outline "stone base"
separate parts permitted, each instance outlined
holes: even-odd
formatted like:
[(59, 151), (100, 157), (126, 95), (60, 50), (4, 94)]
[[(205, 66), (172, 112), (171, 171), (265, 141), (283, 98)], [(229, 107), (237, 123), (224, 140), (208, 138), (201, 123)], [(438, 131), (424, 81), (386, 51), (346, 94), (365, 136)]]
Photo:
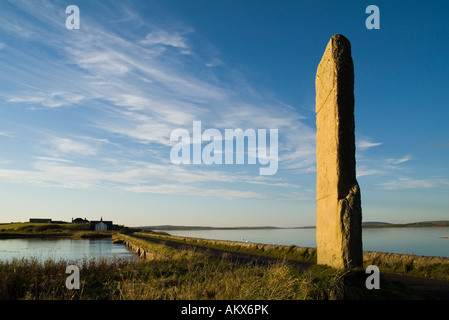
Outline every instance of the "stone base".
[[(363, 266), (363, 255), (361, 233), (361, 203), (360, 190), (356, 181), (345, 199), (337, 199), (330, 197), (318, 200), (316, 239), (317, 239), (317, 263), (326, 265), (337, 268), (354, 268)], [(337, 213), (330, 214), (332, 211)]]

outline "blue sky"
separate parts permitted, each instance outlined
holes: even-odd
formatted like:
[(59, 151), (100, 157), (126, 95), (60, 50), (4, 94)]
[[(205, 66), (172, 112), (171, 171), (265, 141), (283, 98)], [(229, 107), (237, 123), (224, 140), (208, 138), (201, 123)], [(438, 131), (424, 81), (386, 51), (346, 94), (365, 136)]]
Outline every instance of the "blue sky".
[[(361, 188), (364, 221), (410, 222), (449, 219), (449, 103), (446, 97), (449, 87), (447, 3), (443, 1), (283, 1), (254, 0), (74, 1), (2, 1), (0, 8), (0, 222), (25, 221), (32, 217), (105, 219), (130, 226), (167, 224), (227, 226), (249, 225), (300, 226), (315, 224), (315, 73), (326, 45), (333, 34), (342, 33), (351, 41), (355, 72), (355, 108), (358, 180)], [(275, 175), (261, 177), (258, 165), (176, 165), (170, 162), (170, 133), (177, 128), (192, 130), (192, 121), (201, 121), (203, 129), (277, 129), (279, 133), (279, 169)], [(367, 30), (365, 8), (372, 3), (380, 8), (380, 30)], [(72, 3), (80, 8), (80, 29), (67, 29), (65, 8)]]

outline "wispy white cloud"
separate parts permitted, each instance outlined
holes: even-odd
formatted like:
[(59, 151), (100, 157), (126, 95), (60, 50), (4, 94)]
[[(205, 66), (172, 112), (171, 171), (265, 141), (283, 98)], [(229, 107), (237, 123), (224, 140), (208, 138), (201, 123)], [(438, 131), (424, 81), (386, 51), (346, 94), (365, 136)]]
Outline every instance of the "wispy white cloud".
[(407, 169), (400, 165), (412, 159), (412, 155), (407, 155), (399, 158), (367, 158), (362, 156), (358, 158), (357, 173), (357, 177), (375, 176), (382, 175), (387, 175), (390, 177), (395, 175), (399, 172), (404, 173)]
[(219, 59), (215, 58), (214, 57), (211, 61), (205, 64), (208, 67), (214, 67), (224, 65), (224, 62)]
[[(121, 165), (119, 169), (112, 170), (107, 168), (101, 169), (74, 165), (72, 161), (61, 158), (45, 157), (36, 157), (38, 161), (32, 163), (33, 170), (0, 169), (0, 178), (10, 181), (42, 186), (80, 189), (101, 188), (107, 187), (138, 193), (175, 194), (198, 196), (212, 196), (218, 198), (233, 199), (242, 198), (275, 198), (271, 192), (264, 192), (253, 190), (239, 190), (234, 187), (237, 182), (243, 185), (257, 184), (281, 189), (285, 191), (292, 187), (297, 189), (299, 187), (281, 180), (262, 177), (255, 177), (244, 175), (223, 173), (215, 171), (199, 170), (195, 173), (182, 167), (171, 165), (163, 165), (159, 164), (134, 162), (127, 165)], [(230, 184), (229, 188), (218, 187), (213, 184), (218, 182)], [(285, 194), (281, 193), (280, 197), (286, 198)]]
[(11, 103), (37, 104), (47, 107), (54, 108), (58, 107), (71, 105), (80, 103), (84, 99), (84, 95), (70, 93), (66, 92), (65, 93), (61, 92), (55, 92), (48, 94), (39, 94), (39, 96), (23, 97), (17, 97), (6, 100)]
[(388, 171), (381, 169), (372, 169), (362, 166), (357, 168), (357, 178), (365, 176), (379, 175), (383, 175), (387, 173)]
[(403, 163), (413, 159), (411, 155), (407, 155), (401, 158), (391, 158), (386, 160), (387, 164), (395, 165)]
[(359, 149), (366, 149), (382, 145), (382, 143), (376, 142), (371, 142), (367, 140), (361, 139), (363, 140), (360, 140), (356, 141), (356, 148)]
[(379, 188), (389, 190), (394, 190), (415, 189), (421, 189), (444, 188), (449, 188), (449, 180), (445, 179), (420, 179), (406, 178), (402, 177), (395, 180), (393, 180), (383, 183), (377, 185)]
[[(65, 52), (65, 59), (60, 76), (55, 68), (41, 69), (41, 76), (49, 79), (76, 78), (74, 91), (45, 92), (46, 88), (40, 88), (39, 94), (23, 96), (23, 92), (18, 92), (19, 96), (9, 98), (9, 102), (34, 103), (49, 107), (54, 107), (80, 103), (88, 104), (92, 101), (106, 101), (117, 107), (126, 107), (136, 115), (144, 115), (153, 119), (155, 123), (160, 122), (176, 125), (185, 124), (193, 119), (208, 120), (219, 127), (234, 127), (238, 124), (254, 127), (290, 128), (297, 117), (292, 111), (288, 112), (277, 103), (270, 106), (261, 103), (263, 99), (249, 103), (238, 93), (227, 88), (227, 84), (210, 81), (208, 73), (192, 72), (191, 64), (195, 64), (200, 69), (200, 64), (194, 59), (185, 63), (175, 55), (169, 54), (160, 59), (160, 51), (154, 51), (153, 45), (162, 45), (185, 49), (189, 48), (187, 36), (195, 34), (188, 26), (185, 31), (155, 29), (137, 42), (120, 36), (83, 16), (83, 27), (78, 34), (70, 33), (68, 38), (65, 33), (42, 34), (38, 35), (36, 40), (60, 52)], [(66, 68), (70, 65), (75, 65), (79, 68), (70, 73)], [(38, 10), (35, 14), (48, 15), (48, 10)], [(135, 115), (131, 120), (131, 129), (134, 125)], [(215, 65), (220, 62), (215, 59), (211, 63)], [(25, 8), (32, 10), (30, 6), (22, 4)], [(119, 108), (113, 112), (122, 112)], [(46, 2), (47, 7), (52, 5)]]
[(44, 161), (55, 162), (72, 163), (72, 161), (71, 160), (63, 159), (64, 158), (49, 157), (37, 156), (36, 159)]
[(185, 195), (193, 196), (208, 197), (230, 199), (253, 198), (257, 199), (266, 198), (267, 196), (263, 194), (251, 191), (241, 191), (226, 189), (210, 189), (184, 185), (168, 184), (170, 185), (142, 186), (138, 186), (126, 187), (125, 190), (130, 191), (137, 193), (149, 193), (162, 194)]
[(49, 142), (55, 149), (56, 154), (69, 154), (90, 155), (94, 155), (97, 153), (97, 149), (86, 143), (85, 143), (71, 139), (54, 137)]
[(357, 177), (369, 176), (376, 175), (394, 174), (400, 171), (404, 171), (404, 168), (400, 166), (402, 164), (414, 158), (410, 155), (407, 155), (399, 158), (386, 158), (376, 159), (360, 157), (360, 160), (357, 169)]
[(280, 156), (280, 162), (283, 163), (282, 167), (301, 173), (308, 173), (316, 171), (316, 134), (315, 129), (301, 123), (298, 119), (297, 123), (292, 125), (284, 136), (283, 148), (284, 152)]
[(78, 56), (76, 63), (82, 68), (88, 70), (93, 74), (99, 76), (122, 75), (126, 74), (131, 70), (131, 66), (127, 63), (123, 56), (113, 51), (104, 52), (99, 50), (97, 51), (84, 52), (84, 54)]
[[(70, 134), (59, 128), (49, 129), (45, 120), (41, 124), (49, 135), (36, 136), (36, 140), (45, 145), (45, 155), (40, 151), (33, 170), (1, 171), (0, 177), (34, 184), (84, 188), (110, 185), (136, 192), (175, 192), (176, 186), (194, 196), (207, 189), (209, 193), (238, 197), (264, 197), (268, 194), (252, 190), (263, 187), (297, 190), (298, 186), (290, 181), (261, 179), (242, 168), (242, 174), (185, 167), (172, 166), (169, 161), (170, 133), (180, 127), (190, 130), (194, 120), (202, 120), (205, 128), (279, 129), (279, 142), (280, 170), (310, 172), (314, 170), (315, 156), (315, 132), (293, 108), (273, 99), (267, 99), (257, 88), (253, 88), (241, 78), (238, 86), (210, 76), (212, 67), (224, 64), (220, 59), (201, 56), (191, 44), (196, 35), (194, 29), (188, 26), (163, 29), (154, 24), (145, 26), (145, 19), (138, 19), (139, 13), (127, 10), (125, 19), (115, 19), (122, 22), (131, 17), (139, 23), (138, 30), (117, 31), (114, 24), (104, 25), (94, 20), (84, 11), (81, 30), (61, 32), (60, 18), (65, 18), (63, 10), (59, 18), (51, 15), (61, 9), (48, 1), (42, 1), (38, 9), (24, 1), (17, 1), (18, 8), (32, 14), (48, 28), (34, 29), (32, 21), (25, 21), (23, 25), (31, 30), (32, 37), (23, 35), (25, 44), (31, 38), (44, 49), (38, 59), (27, 45), (16, 52), (21, 63), (14, 64), (8, 72), (17, 76), (13, 81), (18, 89), (5, 93), (8, 103), (18, 105), (41, 106), (35, 110), (70, 107), (70, 117), (74, 116), (84, 127), (72, 127), (72, 119), (67, 119)], [(130, 164), (129, 159), (142, 160), (142, 155), (151, 153), (153, 157), (151, 165), (134, 162)], [(111, 159), (109, 170), (98, 167), (98, 163), (106, 163), (101, 159)], [(0, 27), (14, 35), (14, 25), (10, 23)], [(210, 186), (215, 183), (235, 184), (228, 189)], [(76, 161), (80, 158), (98, 159), (81, 165)], [(87, 128), (97, 134), (89, 138), (82, 130)], [(241, 192), (232, 189), (242, 185), (252, 189)], [(112, 141), (117, 141), (117, 154), (111, 151)], [(14, 20), (20, 26), (20, 18), (14, 15)], [(53, 52), (49, 56), (43, 52)]]
[(171, 46), (177, 48), (188, 49), (187, 40), (181, 33), (177, 32), (169, 32), (165, 30), (156, 30), (147, 34), (144, 39), (139, 42), (140, 44), (145, 45), (156, 45)]

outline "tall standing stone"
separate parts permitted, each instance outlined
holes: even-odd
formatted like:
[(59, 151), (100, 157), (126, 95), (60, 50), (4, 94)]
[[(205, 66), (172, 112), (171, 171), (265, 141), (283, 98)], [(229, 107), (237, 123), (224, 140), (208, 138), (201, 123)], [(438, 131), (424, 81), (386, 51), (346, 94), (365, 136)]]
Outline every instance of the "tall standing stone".
[(316, 123), (317, 127), (316, 144), (317, 172), (317, 220), (316, 227), (317, 249), (317, 263), (331, 266), (337, 268), (348, 268), (361, 267), (363, 263), (362, 236), (361, 219), (362, 221), (360, 190), (356, 178), (354, 120), (354, 72), (350, 42), (342, 35), (334, 35), (329, 41), (317, 70), (316, 81)]

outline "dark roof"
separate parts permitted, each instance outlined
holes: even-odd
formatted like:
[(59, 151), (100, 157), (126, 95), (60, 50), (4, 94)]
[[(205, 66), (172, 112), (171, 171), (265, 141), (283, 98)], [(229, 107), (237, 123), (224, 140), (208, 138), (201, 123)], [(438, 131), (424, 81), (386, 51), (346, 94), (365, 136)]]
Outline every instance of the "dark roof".
[(112, 225), (113, 223), (112, 221), (108, 221), (100, 220), (98, 221), (90, 221), (90, 224), (96, 224), (102, 222), (109, 225), (109, 224)]
[(45, 223), (50, 222), (53, 220), (49, 218), (31, 218), (30, 217), (29, 222), (40, 223)]

